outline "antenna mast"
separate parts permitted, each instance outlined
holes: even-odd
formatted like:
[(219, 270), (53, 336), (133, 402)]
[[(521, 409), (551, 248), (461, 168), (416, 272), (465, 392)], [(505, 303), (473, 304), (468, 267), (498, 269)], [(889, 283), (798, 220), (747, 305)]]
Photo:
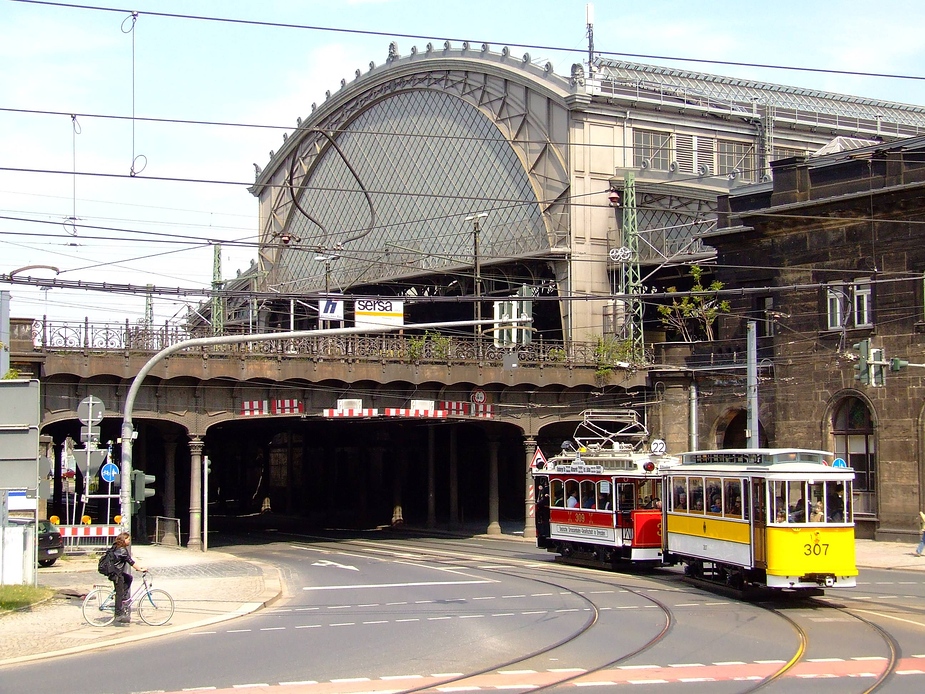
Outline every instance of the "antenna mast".
[(593, 63), (594, 55), (594, 34), (593, 30), (594, 14), (594, 8), (593, 4), (589, 3), (586, 6), (586, 15), (588, 46), (588, 74), (589, 78), (593, 76), (594, 72), (594, 67)]

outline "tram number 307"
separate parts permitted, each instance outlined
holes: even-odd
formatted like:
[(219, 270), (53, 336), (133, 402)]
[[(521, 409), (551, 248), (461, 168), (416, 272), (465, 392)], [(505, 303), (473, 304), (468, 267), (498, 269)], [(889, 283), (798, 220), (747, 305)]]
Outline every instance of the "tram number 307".
[(804, 556), (827, 556), (829, 545), (828, 543), (812, 544), (808, 543), (804, 545)]

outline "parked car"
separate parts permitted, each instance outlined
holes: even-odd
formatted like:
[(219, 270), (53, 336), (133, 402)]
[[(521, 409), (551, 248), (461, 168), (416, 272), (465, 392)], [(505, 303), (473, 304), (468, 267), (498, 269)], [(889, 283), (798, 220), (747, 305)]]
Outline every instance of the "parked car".
[[(39, 520), (37, 537), (38, 547), (38, 565), (43, 566), (52, 566), (63, 553), (64, 542), (58, 526), (47, 520)], [(35, 521), (27, 518), (9, 517), (9, 523), (19, 525), (32, 525)]]

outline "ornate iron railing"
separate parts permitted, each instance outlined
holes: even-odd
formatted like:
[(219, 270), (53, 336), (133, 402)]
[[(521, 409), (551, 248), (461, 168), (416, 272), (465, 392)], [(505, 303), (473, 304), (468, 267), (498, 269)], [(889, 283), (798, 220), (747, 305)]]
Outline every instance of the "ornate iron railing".
[[(513, 353), (512, 348), (495, 346), (491, 338), (447, 336), (429, 331), (424, 335), (409, 335), (397, 334), (343, 335), (277, 339), (229, 345), (213, 345), (195, 348), (199, 354), (298, 357), (316, 360), (446, 364), (503, 364), (505, 357)], [(32, 334), (33, 349), (44, 352), (123, 353), (154, 353), (184, 340), (213, 336), (209, 332), (188, 330), (185, 326), (166, 323), (162, 326), (147, 326), (129, 323), (91, 323), (88, 319), (78, 323), (38, 320), (33, 323)], [(561, 342), (540, 339), (516, 349), (518, 367), (563, 366), (573, 368), (600, 368), (600, 347), (597, 342), (574, 342), (568, 345)]]

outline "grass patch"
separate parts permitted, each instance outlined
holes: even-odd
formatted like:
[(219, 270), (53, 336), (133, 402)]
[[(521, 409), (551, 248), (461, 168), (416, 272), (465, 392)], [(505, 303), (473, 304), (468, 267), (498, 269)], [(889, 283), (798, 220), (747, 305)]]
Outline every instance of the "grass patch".
[(47, 588), (24, 585), (0, 585), (0, 611), (8, 611), (22, 608), (36, 603), (53, 595), (54, 591)]

